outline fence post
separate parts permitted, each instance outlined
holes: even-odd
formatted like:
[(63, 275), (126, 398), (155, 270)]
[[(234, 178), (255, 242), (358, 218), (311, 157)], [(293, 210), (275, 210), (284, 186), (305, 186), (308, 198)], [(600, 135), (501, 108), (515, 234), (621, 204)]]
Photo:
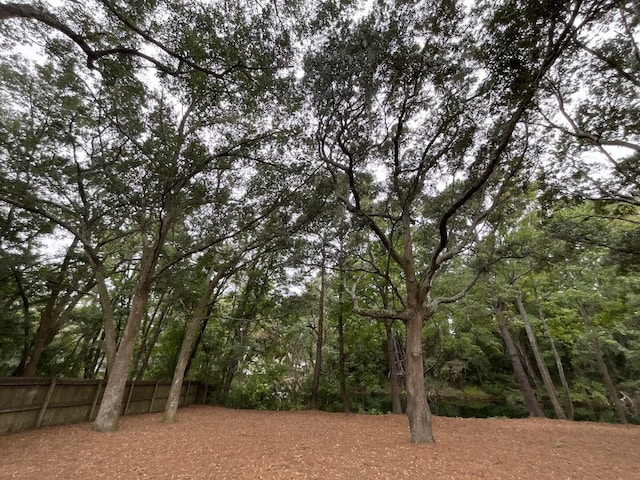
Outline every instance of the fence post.
[(155, 401), (156, 393), (157, 395), (158, 383), (160, 382), (156, 381), (153, 392), (151, 400), (149, 406), (148, 413), (152, 413), (153, 409), (153, 405)]
[(102, 380), (98, 380), (98, 382), (96, 392), (90, 409), (88, 421), (91, 421), (93, 417), (101, 391), (103, 381)]
[(187, 383), (187, 387), (185, 395), (184, 407), (189, 405), (188, 401), (189, 399), (189, 395), (191, 383), (191, 381), (188, 381)]
[(38, 416), (35, 427), (40, 429), (42, 422), (50, 401), (52, 397), (56, 384), (56, 379), (52, 377), (51, 383), (47, 392), (45, 399)]
[(127, 415), (131, 399), (135, 384), (134, 380), (131, 380), (129, 386), (129, 390), (126, 402), (124, 409), (123, 416)]

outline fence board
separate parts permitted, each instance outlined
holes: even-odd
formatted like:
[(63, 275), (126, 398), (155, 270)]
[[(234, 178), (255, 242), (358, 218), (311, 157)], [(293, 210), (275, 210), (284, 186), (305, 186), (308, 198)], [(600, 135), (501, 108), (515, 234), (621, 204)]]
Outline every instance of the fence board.
[[(0, 435), (7, 434), (38, 427), (90, 421), (94, 419), (104, 391), (105, 380), (97, 380), (30, 378), (10, 377), (0, 379)], [(164, 410), (172, 382), (137, 381), (128, 382), (121, 411), (128, 415), (157, 412)], [(185, 381), (182, 386), (180, 407), (198, 403), (202, 386), (200, 382)]]

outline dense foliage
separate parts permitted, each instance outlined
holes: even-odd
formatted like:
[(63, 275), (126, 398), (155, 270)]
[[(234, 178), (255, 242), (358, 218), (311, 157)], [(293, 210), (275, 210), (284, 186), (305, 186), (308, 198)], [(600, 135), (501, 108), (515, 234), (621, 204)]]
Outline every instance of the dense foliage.
[(451, 0), (290, 2), (140, 1), (93, 0), (89, 1), (0, 3), (0, 376), (110, 377), (96, 428), (108, 430), (115, 424), (122, 380), (196, 378), (209, 384), (209, 401), (242, 408), (301, 408), (308, 407), (376, 413), (408, 408), (413, 441), (429, 441), (429, 435), (414, 434), (430, 415), (415, 397), (432, 399), (437, 411), (445, 411), (442, 398), (500, 406), (489, 415), (548, 415), (566, 418), (640, 422), (640, 11), (635, 1), (619, 0), (460, 2)]

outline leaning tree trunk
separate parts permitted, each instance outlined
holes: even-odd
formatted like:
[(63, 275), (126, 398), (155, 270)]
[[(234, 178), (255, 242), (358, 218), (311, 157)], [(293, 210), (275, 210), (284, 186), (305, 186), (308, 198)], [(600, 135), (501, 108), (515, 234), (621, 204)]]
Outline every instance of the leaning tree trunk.
[(570, 420), (574, 420), (574, 408), (571, 396), (569, 384), (566, 378), (561, 358), (555, 344), (555, 342), (547, 325), (545, 317), (542, 310), (539, 299), (536, 291), (536, 297), (535, 301), (538, 310), (538, 314), (544, 329), (546, 335), (550, 343), (551, 351), (553, 355), (563, 389), (567, 399), (568, 407), (568, 417)]
[(526, 333), (534, 355), (535, 360), (544, 383), (546, 390), (555, 412), (557, 418), (566, 420), (566, 416), (559, 402), (554, 385), (538, 344), (526, 311), (524, 306), (521, 292), (517, 291), (515, 298), (517, 307), (524, 324)]
[(407, 405), (406, 412), (409, 420), (410, 436), (411, 443), (434, 443), (431, 414), (427, 399), (425, 385), (422, 340), (422, 329), (424, 321), (424, 312), (418, 308), (411, 317), (405, 320), (406, 332), (406, 353), (405, 357)]
[(85, 251), (89, 258), (90, 263), (94, 271), (101, 308), (103, 325), (105, 335), (104, 341), (107, 367), (106, 370), (108, 376), (114, 365), (117, 351), (117, 337), (111, 300), (106, 281), (107, 277), (104, 265), (95, 252), (85, 245)]
[(37, 330), (32, 344), (29, 350), (28, 359), (22, 370), (18, 372), (18, 376), (24, 376), (29, 377), (35, 375), (42, 354), (44, 350), (51, 342), (57, 329), (56, 325), (65, 305), (68, 301), (71, 294), (68, 291), (61, 299), (61, 295), (65, 281), (65, 277), (69, 269), (74, 251), (79, 241), (78, 237), (74, 237), (74, 239), (67, 250), (61, 266), (54, 280), (53, 278), (51, 291), (40, 317), (40, 323)]
[[(171, 202), (167, 202), (167, 209), (156, 238), (151, 244), (145, 231), (140, 231), (143, 245), (140, 265), (140, 270), (126, 324), (113, 363), (113, 367), (110, 371), (100, 407), (93, 425), (94, 430), (104, 432), (115, 431), (122, 406), (125, 388), (134, 352), (136, 341), (147, 305), (154, 278), (156, 267), (165, 241), (177, 213)], [(97, 263), (94, 257), (92, 262)]]
[(611, 402), (615, 408), (619, 421), (624, 424), (628, 423), (624, 407), (620, 399), (619, 392), (611, 378), (608, 368), (604, 360), (598, 339), (594, 333), (593, 324), (584, 304), (578, 301), (578, 306), (589, 335), (593, 353), (599, 370), (601, 374)]
[(395, 340), (393, 336), (392, 325), (392, 320), (388, 319), (384, 323), (385, 326), (387, 350), (390, 376), (390, 386), (392, 402), (392, 413), (397, 414), (402, 414), (402, 409), (400, 393), (400, 383), (399, 360)]
[(116, 431), (120, 413), (129, 370), (133, 356), (137, 336), (146, 307), (151, 284), (137, 288), (127, 320), (123, 335), (118, 348), (112, 370), (110, 372), (98, 413), (93, 425), (94, 430), (104, 432)]
[(544, 413), (535, 395), (534, 391), (529, 383), (528, 377), (520, 360), (520, 357), (504, 319), (503, 311), (501, 301), (494, 305), (494, 311), (497, 323), (500, 333), (509, 355), (516, 379), (526, 407), (531, 417), (545, 417)]
[(165, 408), (163, 418), (163, 422), (173, 422), (179, 405), (179, 400), (187, 365), (190, 359), (195, 341), (198, 334), (208, 305), (214, 290), (218, 284), (221, 276), (218, 274), (208, 282), (185, 333), (182, 343), (180, 352), (173, 377), (171, 387)]

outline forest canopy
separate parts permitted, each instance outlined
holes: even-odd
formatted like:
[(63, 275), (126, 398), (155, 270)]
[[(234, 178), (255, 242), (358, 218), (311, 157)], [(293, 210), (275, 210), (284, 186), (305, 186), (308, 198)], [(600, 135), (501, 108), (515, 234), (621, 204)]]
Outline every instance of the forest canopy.
[(640, 414), (640, 8), (631, 0), (370, 1), (72, 0), (0, 4), (0, 376), (109, 378), (93, 428), (103, 431), (115, 430), (127, 379), (173, 379), (164, 419), (174, 420), (184, 377), (209, 384), (213, 402), (243, 408), (320, 408), (332, 410), (407, 413), (413, 443), (432, 442), (431, 410), (442, 396), (518, 407), (523, 415), (639, 422)]

